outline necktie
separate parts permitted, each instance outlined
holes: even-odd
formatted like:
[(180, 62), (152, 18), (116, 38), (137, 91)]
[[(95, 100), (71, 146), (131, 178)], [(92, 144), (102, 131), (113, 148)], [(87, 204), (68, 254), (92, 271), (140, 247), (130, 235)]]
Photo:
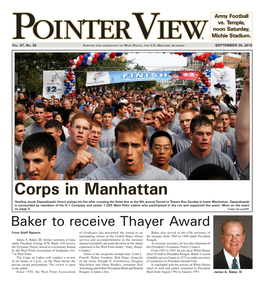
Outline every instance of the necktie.
[(234, 269), (238, 269), (238, 266), (236, 258), (234, 258), (233, 261), (232, 268)]

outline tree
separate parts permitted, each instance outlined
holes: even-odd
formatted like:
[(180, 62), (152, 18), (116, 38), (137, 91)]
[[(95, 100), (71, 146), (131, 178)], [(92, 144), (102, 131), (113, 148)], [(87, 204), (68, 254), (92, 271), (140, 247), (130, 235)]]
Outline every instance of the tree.
[(21, 85), (28, 90), (32, 90), (34, 88), (39, 94), (42, 90), (43, 80), (43, 70), (66, 70), (68, 67), (68, 60), (76, 57), (80, 54), (74, 53), (15, 53), (15, 81), (17, 85)]
[(136, 64), (133, 69), (135, 71), (147, 71), (147, 69), (143, 66), (138, 65), (140, 64)]
[[(20, 85), (27, 90), (35, 89), (38, 94), (42, 94), (43, 78), (43, 71), (46, 70), (65, 70), (65, 71), (69, 69), (69, 60), (78, 58), (77, 57), (81, 54), (77, 53), (15, 53), (15, 79), (16, 85)], [(130, 66), (134, 64), (134, 60), (127, 60), (120, 57), (115, 57), (117, 58), (99, 61), (91, 65), (87, 65), (79, 69), (74, 70), (75, 73), (76, 89), (77, 90), (79, 86), (85, 85), (86, 79), (86, 71), (93, 71), (97, 70), (102, 71), (122, 71), (131, 70)], [(136, 64), (133, 70), (146, 70), (146, 67)], [(145, 83), (145, 82), (140, 85), (149, 86), (149, 82)]]
[(246, 67), (243, 67), (241, 64), (242, 62), (238, 64), (236, 68), (236, 78), (243, 78), (245, 73)]

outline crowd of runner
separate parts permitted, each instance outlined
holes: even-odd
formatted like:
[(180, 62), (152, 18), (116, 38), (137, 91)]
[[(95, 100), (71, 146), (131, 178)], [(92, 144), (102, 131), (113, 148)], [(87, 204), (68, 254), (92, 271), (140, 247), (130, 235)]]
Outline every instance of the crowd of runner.
[(244, 80), (244, 86), (238, 108), (232, 105), (225, 90), (221, 88), (222, 94), (216, 98), (207, 94), (203, 95), (194, 92), (185, 94), (181, 92), (118, 90), (109, 90), (102, 88), (80, 89), (73, 98), (64, 94), (61, 98), (50, 99), (34, 93), (26, 93), (18, 90), (15, 105), (15, 179), (114, 179), (192, 179), (196, 180), (213, 179), (249, 179), (249, 128), (250, 124), (249, 107), (249, 77), (247, 69)]

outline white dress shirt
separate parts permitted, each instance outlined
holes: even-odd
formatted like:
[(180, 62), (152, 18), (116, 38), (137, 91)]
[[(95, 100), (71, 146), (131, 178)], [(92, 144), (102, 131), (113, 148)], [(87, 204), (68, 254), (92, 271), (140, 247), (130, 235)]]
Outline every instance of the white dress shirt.
[(239, 252), (236, 257), (231, 256), (224, 248), (223, 252), (224, 250), (224, 253), (229, 269), (232, 269), (233, 261), (234, 258), (236, 258), (238, 267), (238, 269), (241, 269), (239, 259)]

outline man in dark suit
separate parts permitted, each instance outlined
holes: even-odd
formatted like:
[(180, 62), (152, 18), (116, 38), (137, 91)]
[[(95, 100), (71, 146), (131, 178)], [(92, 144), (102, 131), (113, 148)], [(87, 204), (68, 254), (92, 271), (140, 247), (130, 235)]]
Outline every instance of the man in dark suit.
[(245, 256), (240, 254), (239, 252), (243, 245), (245, 238), (245, 231), (244, 227), (240, 221), (235, 219), (231, 219), (224, 222), (221, 227), (221, 232), (220, 237), (224, 247), (219, 253), (214, 256), (214, 269), (252, 269), (252, 260)]

